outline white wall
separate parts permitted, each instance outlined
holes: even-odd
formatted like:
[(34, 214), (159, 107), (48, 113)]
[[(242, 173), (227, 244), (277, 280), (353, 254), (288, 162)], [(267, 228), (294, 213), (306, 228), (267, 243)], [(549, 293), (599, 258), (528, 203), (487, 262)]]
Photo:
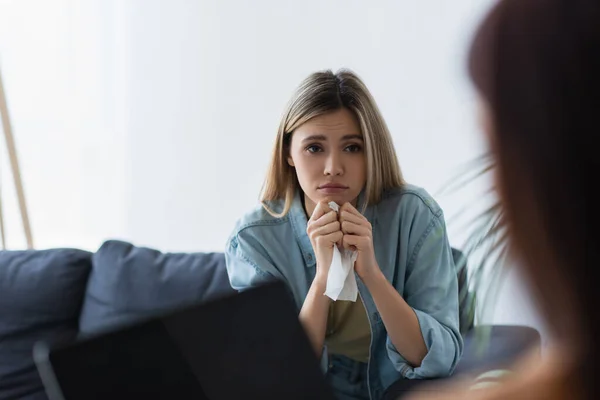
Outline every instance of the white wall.
[[(465, 59), (473, 29), (492, 0), (366, 1), (327, 1), (157, 0), (38, 0), (0, 1), (0, 59), (21, 162), (36, 247), (74, 246), (94, 250), (106, 239), (115, 237), (168, 251), (221, 251), (237, 217), (256, 204), (281, 112), (298, 82), (315, 69), (350, 67), (360, 74), (372, 91), (390, 127), (406, 178), (434, 193), (463, 165), (484, 151), (482, 137), (475, 122), (475, 96), (466, 77)], [(11, 248), (24, 247), (8, 165), (0, 152), (2, 187)], [(455, 195), (438, 198), (449, 218), (465, 206), (474, 214), (485, 181)], [(461, 246), (462, 225), (449, 222), (452, 243)], [(514, 308), (509, 302), (500, 311)]]
[[(104, 237), (127, 236), (127, 189), (129, 185), (129, 149), (125, 146), (127, 135), (118, 119), (124, 111), (121, 88), (123, 65), (120, 57), (114, 12), (109, 6), (118, 2), (79, 2), (75, 0), (31, 1), (4, 1), (0, 1), (0, 60), (25, 187), (36, 248), (68, 246), (96, 249)], [(3, 150), (0, 156), (2, 171), (2, 187), (9, 248), (19, 248), (25, 245), (8, 164)]]
[[(451, 174), (453, 169), (483, 151), (473, 115), (474, 97), (465, 74), (465, 55), (474, 24), (490, 3), (482, 0), (441, 1), (383, 1), (375, 5), (360, 1), (227, 1), (97, 0), (1, 1), (0, 8), (0, 58), (24, 176), (37, 247), (72, 246), (94, 249), (106, 238), (117, 237), (168, 250), (221, 250), (236, 218), (256, 203), (279, 119), (285, 103), (300, 80), (316, 69), (350, 67), (359, 73), (371, 88), (391, 129), (407, 179), (434, 192)], [(4, 187), (9, 215), (9, 242), (14, 248), (23, 245), (7, 168), (3, 165)], [(439, 198), (449, 214), (465, 199), (452, 201)]]
[[(315, 69), (351, 67), (363, 76), (376, 97), (392, 130), (404, 171), (410, 181), (434, 190), (447, 178), (449, 170), (481, 151), (472, 115), (473, 98), (464, 76), (464, 57), (468, 38), (482, 1), (462, 1), (451, 7), (444, 2), (383, 2), (376, 6), (361, 2), (336, 1), (264, 2), (260, 4), (241, 2), (175, 2), (166, 9), (161, 1), (129, 3), (126, 20), (130, 22), (128, 38), (130, 69), (133, 79), (129, 80), (130, 118), (127, 123), (132, 172), (128, 235), (144, 243), (185, 249), (198, 248), (220, 249), (236, 218), (256, 203), (279, 119), (285, 103), (300, 80)], [(160, 229), (148, 229), (149, 215)]]

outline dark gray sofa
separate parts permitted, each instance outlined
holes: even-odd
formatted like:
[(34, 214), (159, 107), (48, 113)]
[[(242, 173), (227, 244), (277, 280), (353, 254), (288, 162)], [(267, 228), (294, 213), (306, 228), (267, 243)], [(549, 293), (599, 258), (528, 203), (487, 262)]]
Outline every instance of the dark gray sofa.
[[(163, 253), (153, 249), (140, 247), (121, 241), (109, 240), (94, 253), (73, 249), (57, 249), (26, 251), (0, 251), (0, 400), (12, 399), (46, 400), (43, 388), (32, 359), (32, 346), (39, 340), (56, 343), (72, 341), (83, 335), (96, 333), (151, 316), (160, 312), (233, 294), (227, 278), (224, 255), (220, 253)], [(491, 344), (481, 358), (477, 356), (473, 343), (472, 320), (464, 309), (463, 314), (461, 321), (466, 343), (465, 353), (456, 373), (465, 373), (505, 365), (530, 346), (539, 346), (539, 335), (532, 328), (493, 326)], [(396, 388), (402, 391), (404, 387), (400, 381)], [(457, 271), (463, 284), (465, 275)]]

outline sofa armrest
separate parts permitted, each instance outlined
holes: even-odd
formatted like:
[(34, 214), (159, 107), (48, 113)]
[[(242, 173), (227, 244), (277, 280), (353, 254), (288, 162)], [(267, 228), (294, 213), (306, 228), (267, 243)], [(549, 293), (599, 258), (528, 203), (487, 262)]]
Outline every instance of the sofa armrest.
[[(464, 348), (463, 355), (455, 370), (453, 375), (466, 374), (473, 374), (493, 369), (504, 369), (509, 367), (520, 357), (530, 350), (537, 348), (541, 351), (541, 336), (537, 330), (529, 326), (509, 325), (477, 325), (464, 336)], [(479, 342), (478, 334), (482, 334), (482, 342)]]

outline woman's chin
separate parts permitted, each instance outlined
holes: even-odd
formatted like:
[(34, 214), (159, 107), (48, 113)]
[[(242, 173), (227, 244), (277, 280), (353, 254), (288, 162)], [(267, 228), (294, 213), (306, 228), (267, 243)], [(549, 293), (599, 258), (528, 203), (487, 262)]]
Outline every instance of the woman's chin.
[(351, 198), (346, 194), (324, 194), (326, 195), (322, 195), (318, 196), (318, 201), (316, 202), (325, 201), (326, 203), (333, 202), (334, 202), (340, 206), (346, 203), (354, 203), (352, 202), (356, 199), (355, 198)]
[(334, 196), (331, 196), (324, 199), (327, 203), (334, 202), (340, 206), (348, 202), (349, 201), (344, 198), (338, 198)]

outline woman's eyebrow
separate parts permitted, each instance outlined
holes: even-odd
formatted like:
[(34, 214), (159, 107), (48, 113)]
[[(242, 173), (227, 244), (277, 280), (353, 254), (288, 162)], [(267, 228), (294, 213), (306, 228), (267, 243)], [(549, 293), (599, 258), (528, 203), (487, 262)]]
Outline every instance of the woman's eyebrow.
[(362, 135), (360, 134), (350, 134), (342, 137), (342, 140), (346, 140), (357, 139), (362, 141), (364, 140)]
[(326, 141), (327, 139), (325, 135), (324, 135), (314, 134), (316, 135), (311, 135), (306, 137), (302, 140), (303, 142), (314, 141)]
[[(311, 135), (306, 137), (302, 139), (303, 142), (312, 141), (326, 141), (327, 137), (324, 135), (318, 134), (314, 134), (316, 135)], [(348, 140), (355, 139), (364, 140), (361, 134), (348, 134), (350, 135), (346, 135), (341, 138), (343, 140)]]

